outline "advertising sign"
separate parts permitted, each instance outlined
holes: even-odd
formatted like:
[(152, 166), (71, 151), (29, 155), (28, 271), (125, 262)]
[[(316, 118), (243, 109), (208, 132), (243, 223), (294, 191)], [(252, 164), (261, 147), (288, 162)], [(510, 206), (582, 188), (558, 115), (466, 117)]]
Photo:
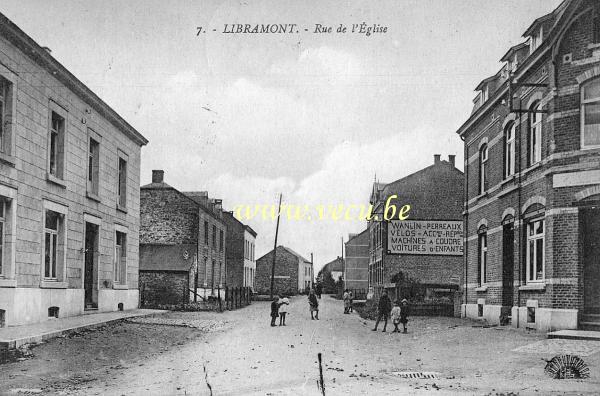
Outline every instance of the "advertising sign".
[(436, 255), (459, 256), (463, 254), (463, 225), (462, 221), (441, 220), (393, 220), (388, 223), (388, 254), (395, 254), (420, 255)]

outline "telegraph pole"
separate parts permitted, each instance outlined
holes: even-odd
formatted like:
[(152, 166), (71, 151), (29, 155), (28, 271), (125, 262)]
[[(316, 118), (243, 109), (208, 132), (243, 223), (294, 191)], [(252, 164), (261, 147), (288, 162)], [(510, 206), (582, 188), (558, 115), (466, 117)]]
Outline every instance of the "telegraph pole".
[(273, 258), (271, 272), (270, 294), (270, 298), (273, 299), (274, 279), (275, 272), (276, 256), (277, 243), (279, 224), (282, 198), (282, 194), (280, 193), (277, 218), (275, 238), (274, 245), (273, 254)]

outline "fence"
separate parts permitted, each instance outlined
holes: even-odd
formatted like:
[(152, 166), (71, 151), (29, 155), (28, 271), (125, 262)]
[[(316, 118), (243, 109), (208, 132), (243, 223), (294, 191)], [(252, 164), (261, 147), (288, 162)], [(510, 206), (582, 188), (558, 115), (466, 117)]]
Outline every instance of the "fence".
[(147, 287), (142, 283), (140, 286), (140, 306), (143, 308), (151, 308), (197, 310), (215, 310), (219, 311), (237, 309), (251, 304), (252, 296), (252, 290), (248, 287), (226, 287), (222, 289), (218, 286), (214, 291), (215, 295), (203, 296), (186, 285), (183, 286), (181, 292), (167, 287), (155, 287), (151, 288)]

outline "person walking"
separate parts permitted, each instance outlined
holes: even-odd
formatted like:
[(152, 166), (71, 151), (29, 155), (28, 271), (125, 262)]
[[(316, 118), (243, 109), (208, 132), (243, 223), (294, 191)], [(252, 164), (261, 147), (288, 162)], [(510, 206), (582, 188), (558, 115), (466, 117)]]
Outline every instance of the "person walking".
[(280, 320), (279, 322), (279, 326), (285, 326), (286, 315), (288, 310), (289, 302), (289, 300), (285, 295), (280, 298), (278, 302), (279, 310), (279, 316)]
[(319, 310), (318, 309), (318, 305), (319, 305), (317, 297), (313, 289), (311, 289), (309, 293), (308, 299), (309, 303), (311, 316), (311, 320), (315, 320), (313, 319), (319, 320), (318, 314)]
[(350, 289), (349, 294), (349, 312), (352, 313), (353, 313), (353, 293)]
[(400, 311), (401, 309), (400, 317), (400, 321), (403, 325), (403, 333), (407, 334), (407, 325), (409, 312), (410, 310), (409, 305), (407, 299), (403, 299), (401, 302)]
[(279, 300), (279, 296), (275, 296), (271, 304), (271, 315), (270, 313), (271, 319), (271, 325), (272, 327), (276, 326), (275, 321), (276, 323), (276, 319), (279, 315), (279, 303), (278, 305)]
[(345, 289), (343, 294), (344, 312), (344, 314), (349, 314), (349, 294), (347, 289)]
[(371, 331), (377, 331), (378, 323), (384, 318), (384, 327), (382, 332), (386, 332), (387, 323), (391, 309), (391, 301), (389, 298), (386, 290), (384, 290), (379, 300), (378, 307), (378, 316), (376, 321), (375, 326)]

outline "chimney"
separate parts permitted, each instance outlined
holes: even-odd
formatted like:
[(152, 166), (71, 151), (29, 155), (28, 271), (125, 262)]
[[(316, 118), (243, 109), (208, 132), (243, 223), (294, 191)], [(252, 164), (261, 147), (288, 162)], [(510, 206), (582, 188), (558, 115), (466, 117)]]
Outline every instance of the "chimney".
[(47, 52), (50, 54), (52, 53), (52, 50), (48, 47), (46, 46), (41, 47)]
[(457, 156), (453, 155), (450, 155), (448, 156), (449, 162), (452, 166), (453, 167), (455, 167), (455, 157)]
[(439, 164), (441, 161), (441, 154), (434, 154), (434, 164)]
[(215, 199), (214, 202), (214, 208), (219, 211), (222, 210), (222, 200), (220, 199)]
[(163, 183), (164, 181), (164, 170), (152, 170), (152, 183)]

